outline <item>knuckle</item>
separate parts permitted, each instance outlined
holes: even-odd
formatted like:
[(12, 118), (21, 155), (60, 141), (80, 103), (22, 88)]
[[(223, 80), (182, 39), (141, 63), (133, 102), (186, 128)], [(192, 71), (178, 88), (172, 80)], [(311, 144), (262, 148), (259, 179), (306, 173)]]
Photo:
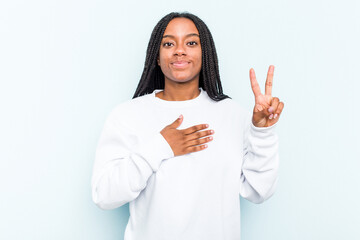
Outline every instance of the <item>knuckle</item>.
[(184, 154), (188, 153), (190, 149), (189, 148), (184, 146), (182, 149), (182, 151)]
[(200, 130), (201, 128), (201, 126), (195, 126), (194, 128), (194, 132), (196, 132)]
[(277, 111), (279, 115), (282, 111), (283, 109), (283, 107), (284, 105), (280, 103), (278, 108)]
[(196, 147), (189, 147), (188, 150), (189, 153), (192, 152), (196, 151)]
[(182, 142), (186, 142), (190, 140), (188, 135), (182, 135), (181, 140)]
[(181, 138), (182, 143), (183, 142), (187, 141), (187, 139), (186, 135), (181, 135), (180, 140)]
[(197, 136), (199, 137), (197, 138), (200, 138), (206, 135), (203, 134), (207, 131), (200, 131), (202, 132), (198, 132)]
[(194, 152), (198, 152), (197, 151), (201, 150), (200, 146), (196, 146), (192, 148), (193, 153)]
[(188, 152), (190, 153), (191, 152), (195, 152), (196, 150), (196, 148), (194, 147), (190, 147), (192, 148), (188, 148)]
[(190, 127), (186, 129), (188, 133), (189, 132), (194, 131), (194, 126), (193, 126), (191, 127)]

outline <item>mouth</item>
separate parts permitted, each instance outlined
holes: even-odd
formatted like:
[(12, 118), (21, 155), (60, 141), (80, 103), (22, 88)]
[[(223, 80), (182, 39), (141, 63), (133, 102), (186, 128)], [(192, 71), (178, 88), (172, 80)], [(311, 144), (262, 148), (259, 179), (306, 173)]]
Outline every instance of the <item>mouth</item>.
[(183, 68), (187, 66), (189, 66), (187, 65), (191, 62), (183, 61), (176, 61), (171, 63), (174, 67), (179, 68)]

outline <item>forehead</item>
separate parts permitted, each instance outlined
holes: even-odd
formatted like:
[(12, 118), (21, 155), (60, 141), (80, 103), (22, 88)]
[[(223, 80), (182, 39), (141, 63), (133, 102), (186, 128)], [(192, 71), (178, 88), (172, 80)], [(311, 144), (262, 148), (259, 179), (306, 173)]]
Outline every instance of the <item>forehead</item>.
[(165, 30), (164, 35), (172, 35), (177, 36), (186, 35), (190, 33), (195, 33), (199, 34), (199, 33), (193, 21), (187, 18), (175, 18), (170, 21)]

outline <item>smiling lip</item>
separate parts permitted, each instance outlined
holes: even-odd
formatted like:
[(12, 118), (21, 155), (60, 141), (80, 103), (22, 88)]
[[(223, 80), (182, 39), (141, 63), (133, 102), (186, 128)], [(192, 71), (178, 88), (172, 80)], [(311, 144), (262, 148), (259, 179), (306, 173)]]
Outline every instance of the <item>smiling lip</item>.
[(181, 68), (185, 67), (190, 63), (186, 61), (176, 61), (171, 64), (174, 65), (176, 67)]

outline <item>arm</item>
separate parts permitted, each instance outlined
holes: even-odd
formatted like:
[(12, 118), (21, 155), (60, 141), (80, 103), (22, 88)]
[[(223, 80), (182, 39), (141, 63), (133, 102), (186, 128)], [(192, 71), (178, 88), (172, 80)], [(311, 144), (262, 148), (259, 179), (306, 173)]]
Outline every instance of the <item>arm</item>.
[(102, 209), (113, 209), (121, 206), (128, 202), (134, 200), (147, 185), (147, 181), (152, 174), (158, 170), (162, 160), (173, 157), (173, 151), (163, 136), (159, 133), (154, 134), (145, 141), (140, 142), (139, 139), (132, 130), (122, 124), (116, 116), (114, 110), (108, 117), (106, 121), (97, 147), (91, 183), (92, 194), (92, 198), (95, 204)]
[(250, 119), (252, 118), (246, 118), (249, 120), (245, 122), (244, 143), (244, 152), (242, 168), (240, 179), (241, 179), (240, 191), (240, 195), (244, 198), (254, 203), (261, 203), (272, 196), (276, 189), (278, 178), (279, 159), (278, 152), (278, 138), (274, 130), (276, 124), (269, 127), (255, 127)]
[(250, 69), (250, 75), (251, 87), (255, 97), (255, 105), (253, 111), (252, 117), (246, 118), (244, 129), (244, 154), (241, 175), (240, 195), (254, 203), (261, 203), (273, 195), (275, 191), (278, 179), (278, 169), (279, 165), (278, 148), (278, 138), (274, 131), (275, 126), (277, 123), (284, 107), (284, 103), (279, 101), (279, 98), (271, 96), (273, 82), (274, 66), (271, 65), (269, 68), (265, 85), (265, 94), (262, 94), (253, 69)]

